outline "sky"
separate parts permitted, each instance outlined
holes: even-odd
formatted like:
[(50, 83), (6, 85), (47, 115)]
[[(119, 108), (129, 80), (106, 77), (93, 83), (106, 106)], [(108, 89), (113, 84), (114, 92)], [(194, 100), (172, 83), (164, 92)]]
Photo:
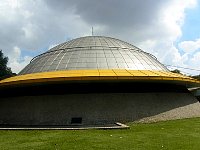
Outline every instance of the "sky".
[[(200, 0), (61, 0), (57, 1), (53, 0), (0, 0), (0, 47), (3, 51), (4, 55), (8, 56), (9, 60), (8, 66), (12, 69), (13, 72), (17, 73), (27, 65), (33, 57), (46, 51), (50, 48), (60, 43), (76, 38), (84, 36), (90, 36), (92, 27), (94, 30), (94, 35), (107, 36), (117, 38), (128, 42), (156, 56), (159, 61), (166, 65), (177, 66), (184, 67), (179, 69), (184, 73), (196, 75), (200, 73)], [(175, 69), (175, 67), (167, 66), (171, 69)], [(184, 68), (190, 68), (195, 70), (182, 69)]]

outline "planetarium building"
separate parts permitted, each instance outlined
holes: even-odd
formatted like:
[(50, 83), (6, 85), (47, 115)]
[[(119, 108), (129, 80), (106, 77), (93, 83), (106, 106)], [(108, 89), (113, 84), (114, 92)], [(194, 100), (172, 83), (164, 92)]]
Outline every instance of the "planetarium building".
[(200, 86), (200, 82), (192, 78), (179, 74), (172, 73), (152, 55), (126, 42), (114, 38), (99, 36), (89, 36), (75, 39), (58, 45), (44, 53), (37, 56), (16, 76), (0, 81), (0, 126), (25, 125), (60, 125), (64, 126), (73, 125), (94, 125), (111, 124), (117, 122), (125, 123), (135, 121), (155, 121), (176, 119), (194, 117), (200, 117), (200, 105), (197, 99), (187, 88), (195, 88)]

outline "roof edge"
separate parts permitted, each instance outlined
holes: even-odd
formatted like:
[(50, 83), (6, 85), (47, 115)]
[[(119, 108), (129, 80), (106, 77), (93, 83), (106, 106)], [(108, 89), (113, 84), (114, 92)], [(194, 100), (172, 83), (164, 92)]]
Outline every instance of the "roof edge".
[(135, 82), (139, 81), (144, 82), (162, 82), (167, 83), (180, 84), (190, 88), (200, 86), (200, 81), (183, 75), (170, 72), (153, 70), (136, 70), (116, 69), (118, 70), (112, 69), (114, 70), (67, 70), (61, 71), (45, 72), (29, 74), (12, 77), (0, 81), (0, 87), (6, 87), (18, 85), (22, 86), (25, 85), (29, 84), (34, 85), (34, 84), (43, 83), (43, 84), (51, 82), (65, 82), (84, 81), (106, 81), (104, 80), (111, 81), (128, 81)]

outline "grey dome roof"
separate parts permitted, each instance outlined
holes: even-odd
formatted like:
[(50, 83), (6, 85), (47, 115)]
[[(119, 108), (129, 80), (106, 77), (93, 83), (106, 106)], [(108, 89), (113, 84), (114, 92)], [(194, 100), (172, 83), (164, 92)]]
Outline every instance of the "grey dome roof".
[(140, 70), (159, 70), (168, 71), (168, 69), (163, 65), (152, 55), (143, 51), (140, 49), (126, 42), (116, 39), (108, 37), (100, 36), (86, 36), (88, 37), (83, 37), (71, 40), (58, 45), (44, 53), (35, 57), (19, 74), (28, 74), (32, 73), (52, 71), (61, 70), (79, 70), (84, 69), (82, 70), (95, 69), (117, 69)]

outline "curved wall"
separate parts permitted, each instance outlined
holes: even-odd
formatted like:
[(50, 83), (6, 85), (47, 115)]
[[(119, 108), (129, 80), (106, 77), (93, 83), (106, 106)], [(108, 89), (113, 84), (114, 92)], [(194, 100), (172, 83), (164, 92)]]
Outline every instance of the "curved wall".
[(0, 122), (1, 126), (6, 125), (71, 125), (72, 118), (82, 118), (82, 125), (106, 124), (118, 122), (141, 121), (149, 122), (150, 121), (156, 121), (176, 119), (194, 117), (200, 117), (200, 105), (196, 98), (189, 93), (176, 93), (172, 92), (150, 93), (108, 93), (78, 94), (56, 95), (30, 96), (18, 97), (2, 98), (0, 102)]

